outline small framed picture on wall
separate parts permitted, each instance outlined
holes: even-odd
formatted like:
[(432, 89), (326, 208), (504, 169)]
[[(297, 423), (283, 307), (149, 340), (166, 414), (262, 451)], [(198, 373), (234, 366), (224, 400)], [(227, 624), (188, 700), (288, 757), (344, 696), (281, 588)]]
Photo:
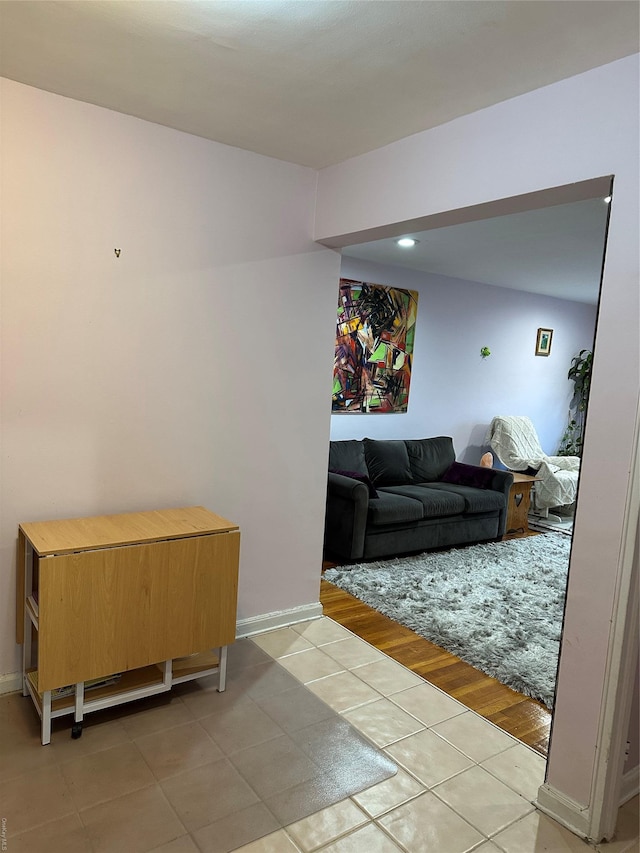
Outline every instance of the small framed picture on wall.
[(548, 356), (550, 353), (553, 334), (553, 329), (538, 328), (537, 333), (535, 356)]

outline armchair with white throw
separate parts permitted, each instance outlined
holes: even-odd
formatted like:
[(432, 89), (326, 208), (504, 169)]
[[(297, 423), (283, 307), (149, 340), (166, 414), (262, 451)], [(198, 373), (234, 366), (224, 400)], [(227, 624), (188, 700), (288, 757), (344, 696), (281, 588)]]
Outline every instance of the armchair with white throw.
[(502, 464), (511, 471), (531, 474), (538, 478), (532, 493), (533, 513), (547, 516), (550, 508), (567, 507), (575, 502), (580, 465), (580, 457), (548, 456), (543, 452), (533, 423), (528, 416), (499, 416), (492, 419), (486, 439)]

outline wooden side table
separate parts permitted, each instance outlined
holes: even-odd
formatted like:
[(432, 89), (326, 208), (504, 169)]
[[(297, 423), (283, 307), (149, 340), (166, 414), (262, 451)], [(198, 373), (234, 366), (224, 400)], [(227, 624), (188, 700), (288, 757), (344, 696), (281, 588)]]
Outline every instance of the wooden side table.
[(509, 494), (506, 528), (503, 539), (518, 538), (529, 534), (528, 517), (530, 507), (531, 487), (539, 478), (520, 473), (513, 472), (514, 481)]

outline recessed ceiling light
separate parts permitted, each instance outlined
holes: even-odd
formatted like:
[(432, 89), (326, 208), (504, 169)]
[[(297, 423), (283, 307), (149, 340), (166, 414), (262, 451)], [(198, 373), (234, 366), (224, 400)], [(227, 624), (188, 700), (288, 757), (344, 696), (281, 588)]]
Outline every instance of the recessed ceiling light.
[(608, 196), (604, 198), (604, 202), (608, 204), (612, 201), (612, 197), (610, 196)]
[(410, 248), (415, 246), (419, 241), (414, 238), (408, 237), (403, 237), (396, 241), (397, 245), (403, 248)]

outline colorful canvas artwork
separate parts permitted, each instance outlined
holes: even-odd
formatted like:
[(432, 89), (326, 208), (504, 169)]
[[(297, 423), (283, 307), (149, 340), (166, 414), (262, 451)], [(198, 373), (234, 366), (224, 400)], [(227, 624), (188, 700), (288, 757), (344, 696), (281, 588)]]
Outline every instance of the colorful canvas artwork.
[(409, 395), (418, 298), (418, 292), (348, 279), (340, 279), (332, 402), (333, 413), (402, 413), (407, 411)]

